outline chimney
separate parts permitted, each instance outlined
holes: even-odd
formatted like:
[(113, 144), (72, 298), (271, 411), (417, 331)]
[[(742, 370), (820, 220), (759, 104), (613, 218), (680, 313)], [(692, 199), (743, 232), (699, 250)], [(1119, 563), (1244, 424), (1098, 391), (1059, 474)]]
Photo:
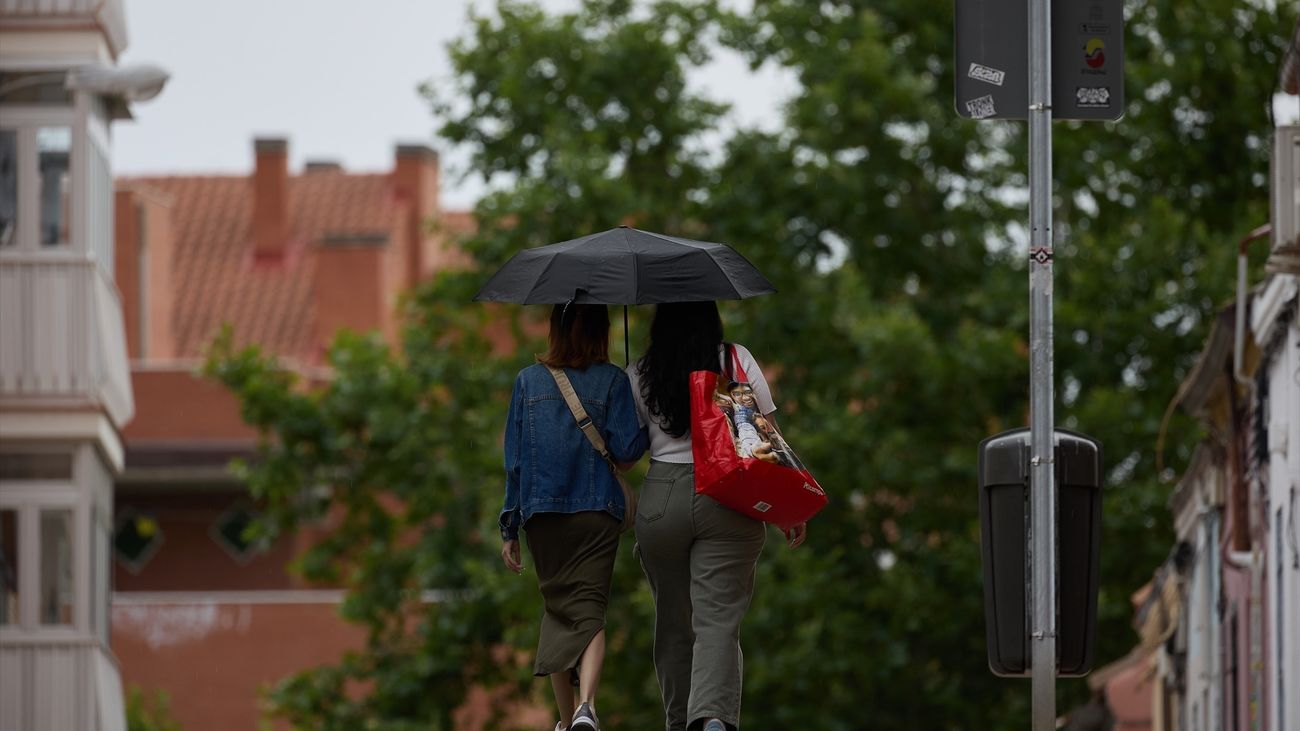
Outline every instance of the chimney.
[(342, 172), (342, 167), (341, 163), (335, 160), (310, 159), (305, 162), (304, 169), (304, 173), (308, 174), (317, 173)]
[(283, 138), (259, 138), (254, 140), (255, 166), (253, 178), (253, 224), (254, 254), (256, 259), (273, 260), (281, 258), (285, 252), (289, 235), (288, 173), (287, 140)]
[(387, 234), (326, 234), (316, 244), (316, 260), (313, 275), (314, 338), (319, 352), (323, 353), (339, 329), (345, 328), (356, 332), (365, 332), (377, 329), (384, 333), (390, 343), (396, 342), (391, 295), (393, 288), (388, 282), (389, 240)]
[(165, 361), (177, 356), (172, 325), (174, 299), (171, 274), (174, 242), (170, 198), (149, 189), (118, 189), (115, 194), (115, 278), (121, 295), (128, 354), (133, 361)]
[(396, 146), (394, 170), (392, 174), (394, 187), (398, 197), (407, 204), (403, 226), (405, 246), (403, 286), (410, 287), (433, 271), (441, 258), (439, 249), (440, 241), (430, 234), (428, 224), (439, 212), (439, 155), (425, 144), (400, 144)]

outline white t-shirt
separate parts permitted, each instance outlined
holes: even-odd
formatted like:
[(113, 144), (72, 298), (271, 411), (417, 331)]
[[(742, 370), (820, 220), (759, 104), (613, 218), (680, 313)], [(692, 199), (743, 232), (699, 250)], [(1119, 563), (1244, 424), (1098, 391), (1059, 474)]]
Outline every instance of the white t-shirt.
[[(648, 427), (650, 442), (650, 457), (658, 461), (674, 463), (694, 463), (689, 430), (683, 437), (673, 437), (665, 432), (656, 419), (652, 419), (642, 395), (639, 362), (630, 366), (626, 370), (635, 399), (636, 409), (641, 425)], [(768, 415), (776, 410), (769, 387), (761, 370), (749, 351), (743, 345), (735, 344), (736, 353), (753, 389), (756, 403), (761, 414)], [(719, 365), (725, 366), (726, 347), (719, 347)]]

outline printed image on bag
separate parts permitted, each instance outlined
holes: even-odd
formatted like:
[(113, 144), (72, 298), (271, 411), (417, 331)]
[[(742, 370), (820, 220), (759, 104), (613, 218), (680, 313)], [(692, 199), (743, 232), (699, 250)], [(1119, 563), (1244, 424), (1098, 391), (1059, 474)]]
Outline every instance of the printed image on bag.
[(760, 412), (752, 386), (732, 344), (726, 344), (723, 372), (695, 371), (690, 374), (691, 404), (691, 436), (696, 492), (751, 517), (786, 529), (810, 519), (828, 503), (827, 495), (770, 420)]
[(773, 424), (759, 412), (752, 385), (745, 381), (719, 381), (720, 390), (715, 393), (714, 403), (727, 419), (730, 425), (738, 456), (756, 458), (766, 462), (804, 471), (804, 466)]

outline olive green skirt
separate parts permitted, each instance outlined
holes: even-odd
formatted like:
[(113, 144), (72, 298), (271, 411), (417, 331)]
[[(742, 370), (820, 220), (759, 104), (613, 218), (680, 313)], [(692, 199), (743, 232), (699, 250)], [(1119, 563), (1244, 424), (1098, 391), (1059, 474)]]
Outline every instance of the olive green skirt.
[(542, 513), (532, 516), (524, 526), (525, 539), (535, 567), (544, 603), (544, 609), (534, 669), (536, 677), (565, 671), (575, 674), (581, 656), (592, 639), (604, 626), (621, 526), (616, 518), (604, 512), (589, 511), (570, 514)]

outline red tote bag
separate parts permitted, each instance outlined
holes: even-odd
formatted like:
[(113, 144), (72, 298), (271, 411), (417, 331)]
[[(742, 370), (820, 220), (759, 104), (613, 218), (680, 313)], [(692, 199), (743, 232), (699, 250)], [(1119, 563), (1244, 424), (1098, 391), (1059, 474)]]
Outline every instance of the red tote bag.
[(727, 344), (728, 367), (723, 377), (710, 371), (691, 372), (691, 434), (696, 491), (753, 518), (787, 529), (809, 519), (828, 503), (827, 495), (772, 424), (759, 413), (747, 376), (732, 344)]

